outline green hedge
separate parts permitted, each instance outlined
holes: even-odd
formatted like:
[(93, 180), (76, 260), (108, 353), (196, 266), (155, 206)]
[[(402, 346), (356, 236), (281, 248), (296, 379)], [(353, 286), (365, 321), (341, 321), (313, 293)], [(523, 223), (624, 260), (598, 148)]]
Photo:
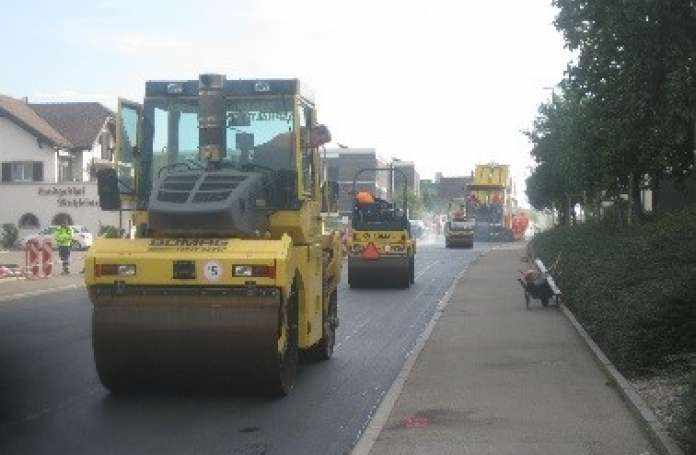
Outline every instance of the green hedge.
[(10, 223), (2, 224), (2, 230), (0, 233), (0, 245), (5, 248), (12, 248), (18, 240), (19, 233), (18, 229), (15, 225)]
[(558, 283), (564, 293), (564, 300), (582, 322), (591, 335), (622, 371), (632, 375), (649, 370), (673, 356), (696, 351), (696, 210), (696, 206), (683, 211), (671, 213), (641, 225), (619, 228), (598, 224), (589, 224), (555, 229), (536, 236), (532, 246), (536, 254), (550, 265), (560, 256), (558, 264)]

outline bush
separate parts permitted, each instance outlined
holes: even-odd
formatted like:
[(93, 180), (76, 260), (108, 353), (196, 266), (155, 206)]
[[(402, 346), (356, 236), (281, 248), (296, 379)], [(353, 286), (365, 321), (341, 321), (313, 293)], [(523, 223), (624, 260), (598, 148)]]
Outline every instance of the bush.
[(551, 264), (560, 256), (557, 272), (559, 285), (564, 293), (564, 300), (581, 321), (590, 334), (621, 370), (630, 375), (641, 374), (676, 356), (696, 351), (696, 285), (693, 281), (696, 273), (696, 206), (643, 224), (623, 227), (590, 223), (583, 225), (559, 228), (537, 235), (532, 248), (545, 263)]
[(10, 223), (2, 224), (2, 233), (0, 239), (0, 244), (5, 248), (12, 248), (16, 243), (18, 239), (19, 235), (18, 229), (15, 225)]
[(98, 236), (106, 238), (121, 238), (123, 235), (123, 231), (114, 226), (110, 225), (102, 225), (99, 229)]

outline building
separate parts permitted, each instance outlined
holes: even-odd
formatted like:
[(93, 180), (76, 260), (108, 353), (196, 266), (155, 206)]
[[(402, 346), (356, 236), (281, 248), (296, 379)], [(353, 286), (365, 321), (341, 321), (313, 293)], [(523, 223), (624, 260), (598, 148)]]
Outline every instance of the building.
[(440, 200), (448, 201), (454, 198), (462, 198), (468, 196), (468, 186), (473, 183), (473, 176), (466, 176), (444, 177), (442, 173), (436, 173), (434, 183), (437, 189), (437, 195)]
[[(358, 172), (362, 169), (388, 167), (387, 163), (378, 156), (374, 148), (330, 148), (325, 151), (324, 167), (325, 165), (326, 180), (338, 182), (340, 188), (339, 207), (340, 212), (347, 215), (351, 213), (353, 204), (353, 182)], [(378, 197), (388, 199), (390, 192), (390, 177), (388, 172), (364, 172), (359, 176), (359, 180), (356, 182), (358, 190), (366, 189), (372, 192)]]
[[(420, 177), (416, 170), (414, 161), (404, 161), (396, 159), (393, 159), (392, 164), (394, 167), (402, 171), (406, 176), (407, 182), (406, 182), (408, 190), (418, 196), (420, 195)], [(403, 178), (400, 173), (396, 172), (394, 174), (394, 189), (399, 192), (402, 187), (401, 179)]]
[(0, 192), (5, 203), (0, 209), (0, 223), (9, 223), (17, 225), (23, 235), (63, 221), (87, 227), (93, 234), (97, 234), (101, 225), (118, 225), (118, 214), (100, 211), (94, 169), (96, 162), (113, 162), (114, 139), (115, 133), (112, 112), (98, 103), (27, 104), (27, 101), (0, 95), (0, 165), (1, 169)]

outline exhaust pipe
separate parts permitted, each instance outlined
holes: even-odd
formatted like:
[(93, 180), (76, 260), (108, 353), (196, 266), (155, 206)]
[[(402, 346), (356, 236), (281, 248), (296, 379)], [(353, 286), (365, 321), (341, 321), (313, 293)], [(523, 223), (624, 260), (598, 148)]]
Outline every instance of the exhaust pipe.
[(202, 161), (206, 161), (211, 169), (219, 168), (221, 161), (226, 155), (225, 103), (224, 90), (225, 75), (215, 74), (201, 74), (199, 78), (199, 156)]

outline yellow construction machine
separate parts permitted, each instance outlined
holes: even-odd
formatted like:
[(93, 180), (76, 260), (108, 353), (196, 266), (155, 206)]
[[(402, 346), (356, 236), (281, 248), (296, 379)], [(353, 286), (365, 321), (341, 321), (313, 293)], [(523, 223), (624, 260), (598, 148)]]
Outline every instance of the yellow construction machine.
[(469, 202), (468, 207), (469, 215), (475, 219), (475, 237), (477, 241), (513, 241), (512, 225), (513, 209), (516, 205), (513, 195), (513, 191), (509, 165), (503, 165), (494, 163), (476, 165), (473, 184), (468, 186), (469, 194)]
[(450, 203), (448, 209), (448, 215), (444, 230), (445, 244), (446, 248), (461, 246), (468, 248), (473, 248), (474, 244), (474, 236), (475, 220), (468, 215), (467, 198), (454, 198)]
[(211, 380), (250, 391), (286, 395), (294, 386), (299, 356), (326, 360), (332, 356), (338, 319), (337, 291), (342, 265), (340, 237), (335, 233), (323, 234), (320, 214), (323, 202), (336, 203), (335, 187), (321, 182), (320, 145), (331, 139), (327, 129), (317, 123), (315, 105), (298, 80), (227, 80), (224, 75), (205, 74), (193, 81), (147, 81), (143, 105), (120, 100), (118, 116), (116, 165), (98, 171), (100, 206), (107, 210), (132, 210), (130, 239), (97, 239), (85, 259), (85, 281), (93, 307), (93, 343), (96, 368), (102, 383), (113, 392), (129, 391), (144, 385), (174, 384), (186, 386)]
[[(348, 261), (348, 282), (350, 287), (388, 287), (407, 288), (415, 282), (414, 260), (416, 251), (416, 243), (411, 236), (411, 228), (408, 216), (406, 177), (400, 169), (390, 168), (374, 168), (357, 171), (353, 184), (353, 193), (356, 197), (352, 213), (351, 225), (352, 231), (347, 243)], [(360, 175), (366, 172), (380, 172), (378, 171), (400, 172), (404, 183), (402, 208), (397, 208), (395, 203), (374, 197), (367, 192), (357, 192), (357, 185)], [(365, 201), (360, 200), (361, 193), (367, 196), (369, 200)]]

